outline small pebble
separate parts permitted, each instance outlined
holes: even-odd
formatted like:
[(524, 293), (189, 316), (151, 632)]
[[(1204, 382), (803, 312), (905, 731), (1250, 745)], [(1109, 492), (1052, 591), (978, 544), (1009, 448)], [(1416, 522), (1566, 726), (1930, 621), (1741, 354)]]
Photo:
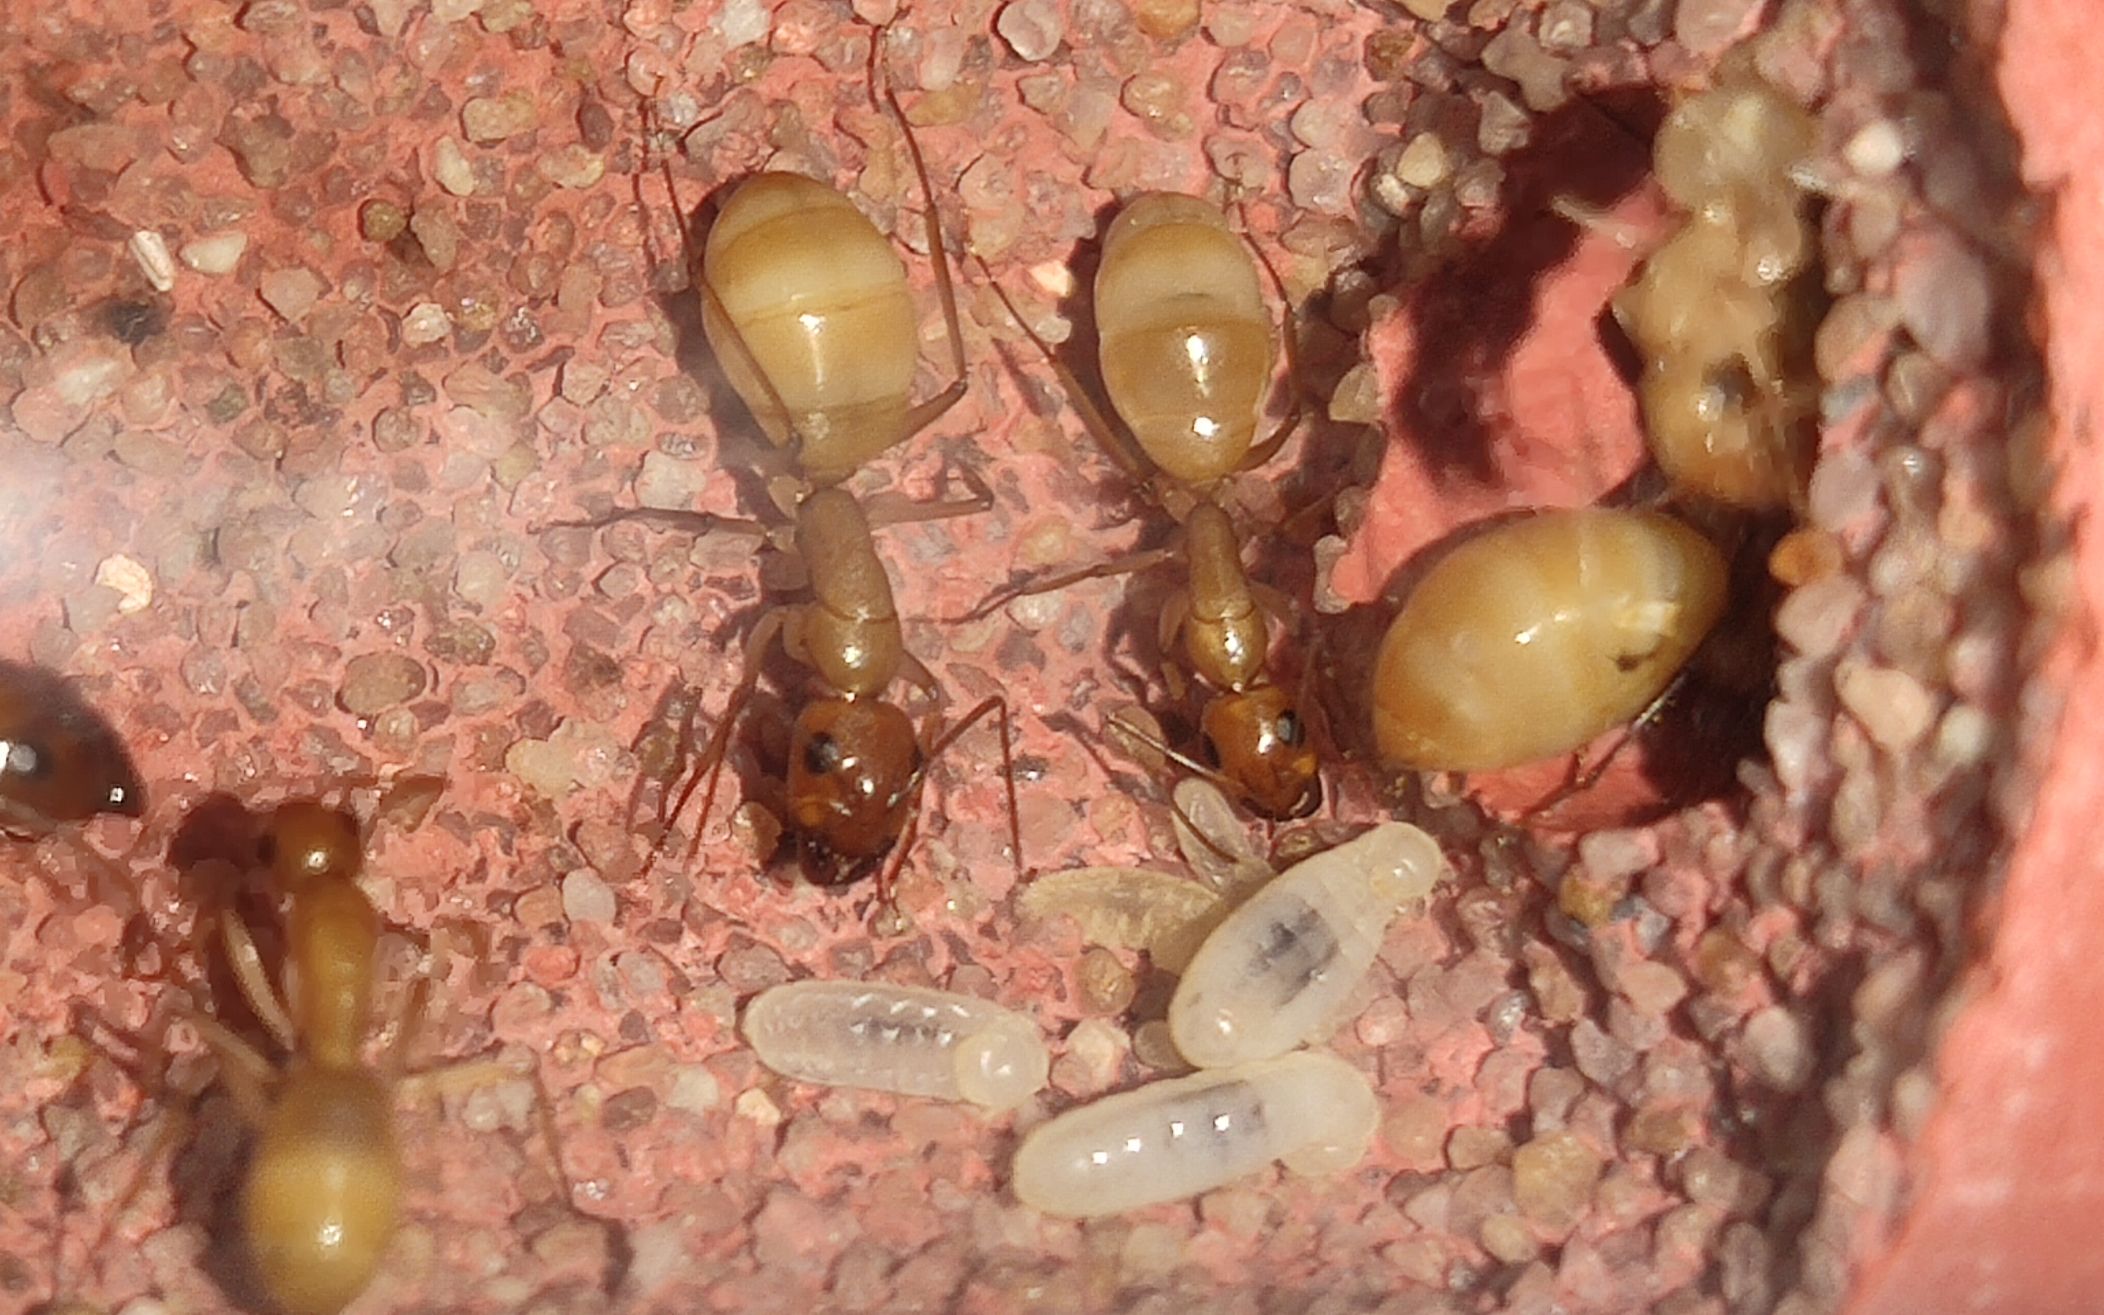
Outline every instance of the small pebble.
[(324, 286), (318, 276), (303, 267), (266, 272), (261, 278), (260, 289), (261, 298), (288, 323), (299, 324), (320, 296)]
[(1132, 1004), (1137, 989), (1133, 975), (1113, 952), (1101, 946), (1093, 946), (1083, 952), (1074, 972), (1081, 1008), (1089, 1014), (1113, 1016), (1123, 1014)]
[(467, 100), (461, 112), (463, 130), (469, 141), (479, 144), (495, 143), (531, 130), (536, 124), (536, 102), (532, 96), (522, 91), (514, 90), (495, 97), (480, 97)]
[(1802, 1091), (1811, 1079), (1815, 1057), (1804, 1020), (1778, 1004), (1764, 1009), (1749, 1018), (1740, 1039), (1740, 1052), (1756, 1078), (1782, 1091)]
[(1581, 1136), (1570, 1132), (1554, 1132), (1535, 1138), (1514, 1151), (1512, 1163), (1514, 1199), (1522, 1213), (1542, 1226), (1559, 1232), (1572, 1226), (1583, 1213), (1604, 1168), (1604, 1160)]
[(1002, 9), (995, 22), (996, 32), (1020, 60), (1034, 63), (1048, 58), (1057, 48), (1065, 33), (1065, 20), (1061, 7), (1050, 0), (1014, 0)]
[(735, 48), (764, 41), (770, 29), (771, 20), (768, 10), (757, 0), (728, 0), (714, 18), (713, 25), (728, 48)]
[(687, 1064), (674, 1067), (670, 1090), (665, 1101), (666, 1107), (694, 1114), (704, 1114), (720, 1107), (723, 1100), (720, 1083), (713, 1073), (703, 1065)]
[(406, 346), (420, 346), (439, 341), (451, 331), (451, 321), (446, 312), (435, 303), (423, 302), (413, 307), (403, 319), (402, 336)]
[(1149, 36), (1162, 41), (1177, 41), (1195, 29), (1200, 21), (1200, 0), (1128, 0), (1128, 6), (1139, 29)]
[(663, 510), (691, 510), (708, 483), (710, 467), (708, 462), (678, 459), (657, 450), (645, 455), (634, 484), (637, 501), (642, 507)]
[(1842, 147), (1842, 156), (1852, 170), (1864, 178), (1880, 180), (1896, 172), (1906, 159), (1907, 149), (1904, 133), (1896, 122), (1881, 118), (1859, 129)]
[(367, 240), (378, 243), (391, 242), (407, 230), (409, 217), (400, 207), (389, 201), (375, 199), (367, 202), (360, 210), (360, 231)]
[(347, 662), (344, 679), (337, 698), (344, 710), (360, 718), (375, 717), (420, 695), (427, 688), (428, 678), (424, 665), (405, 654), (393, 653), (362, 654)]
[(461, 147), (453, 137), (440, 137), (433, 148), (432, 163), (433, 177), (446, 192), (457, 197), (463, 197), (473, 194), (476, 184), (474, 172)]
[(141, 229), (134, 232), (128, 243), (128, 248), (141, 272), (155, 290), (165, 293), (173, 289), (175, 278), (174, 262), (162, 233), (151, 229)]
[(240, 261), (248, 242), (247, 234), (238, 232), (225, 232), (194, 239), (182, 245), (178, 254), (183, 263), (199, 273), (211, 276), (221, 276), (231, 273)]
[(536, 170), (545, 178), (559, 186), (575, 190), (587, 189), (597, 184), (605, 174), (606, 162), (603, 156), (579, 144), (570, 144), (543, 155), (536, 162)]
[(589, 870), (579, 869), (566, 875), (562, 882), (562, 901), (564, 913), (570, 922), (582, 924), (605, 924), (613, 922), (617, 908), (615, 894), (605, 881)]
[(1917, 679), (1902, 670), (1872, 666), (1858, 661), (1844, 661), (1835, 674), (1836, 689), (1843, 704), (1879, 746), (1896, 755), (1912, 749), (1922, 741), (1936, 717), (1935, 698)]
[(1431, 132), (1421, 132), (1410, 140), (1396, 161), (1394, 172), (1400, 180), (1414, 187), (1428, 191), (1443, 182), (1451, 174), (1451, 164), (1446, 146), (1440, 137)]

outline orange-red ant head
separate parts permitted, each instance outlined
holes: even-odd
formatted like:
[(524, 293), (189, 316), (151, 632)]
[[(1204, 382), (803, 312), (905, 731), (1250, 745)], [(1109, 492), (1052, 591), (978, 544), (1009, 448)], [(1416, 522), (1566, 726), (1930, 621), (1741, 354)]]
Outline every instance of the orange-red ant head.
[(288, 801), (275, 808), (263, 844), (264, 856), (281, 888), (291, 890), (320, 877), (354, 878), (363, 866), (363, 845), (356, 819), (346, 811), (310, 801)]
[(903, 712), (890, 704), (869, 700), (821, 699), (808, 704), (797, 717), (791, 743), (788, 782), (789, 813), (806, 877), (817, 885), (846, 885), (871, 874), (901, 836), (911, 807), (913, 787), (923, 760), (913, 725)]
[(1287, 821), (1308, 816), (1319, 806), (1322, 796), (1319, 763), (1305, 720), (1286, 691), (1277, 686), (1263, 685), (1240, 693), (1223, 693), (1210, 700), (1202, 714), (1201, 729), (1208, 752), (1220, 773), (1251, 810), (1272, 821)]
[(126, 747), (106, 722), (80, 701), (63, 680), (36, 668), (0, 661), (0, 829), (24, 835), (45, 833), (61, 823), (84, 821), (102, 812), (138, 818), (144, 811), (145, 795)]

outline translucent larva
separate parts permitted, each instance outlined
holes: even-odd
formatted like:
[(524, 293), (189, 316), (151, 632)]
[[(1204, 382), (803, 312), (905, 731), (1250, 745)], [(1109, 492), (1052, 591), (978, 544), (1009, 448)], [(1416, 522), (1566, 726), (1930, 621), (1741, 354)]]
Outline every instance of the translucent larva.
[(1013, 1164), (1012, 1184), (1018, 1200), (1046, 1214), (1082, 1218), (1103, 1216), (1194, 1196), (1258, 1171), (1275, 1159), (1307, 1174), (1337, 1172), (1356, 1164), (1369, 1144), (1380, 1114), (1367, 1078), (1339, 1058), (1322, 1052), (1302, 1052), (1233, 1068), (1205, 1071), (1116, 1094), (1059, 1115), (1027, 1134)]
[(806, 981), (777, 986), (762, 993), (746, 1007), (741, 1027), (763, 1064), (780, 1074), (806, 1082), (972, 1102), (995, 1110), (1016, 1106), (1044, 1087), (1050, 1061), (1038, 1028), (1020, 1014), (977, 998), (929, 989), (848, 981)]
[(1388, 926), (1404, 904), (1422, 899), (1447, 869), (1437, 843), (1426, 832), (1407, 824), (1389, 823), (1293, 866), (1244, 902), (1206, 939), (1182, 977), (1167, 1018), (1178, 1050), (1194, 1067), (1217, 1068), (1276, 1056), (1306, 1042), (1331, 1021), (1371, 966)]

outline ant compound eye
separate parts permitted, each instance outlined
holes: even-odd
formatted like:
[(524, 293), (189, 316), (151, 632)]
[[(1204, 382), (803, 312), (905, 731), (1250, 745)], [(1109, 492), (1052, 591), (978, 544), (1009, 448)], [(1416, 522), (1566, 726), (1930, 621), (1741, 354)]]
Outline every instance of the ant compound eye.
[(805, 767), (812, 775), (825, 775), (837, 771), (841, 765), (841, 756), (837, 743), (829, 733), (819, 733), (812, 737), (805, 750)]
[(1297, 713), (1291, 710), (1280, 712), (1274, 723), (1274, 734), (1281, 743), (1291, 747), (1298, 747), (1303, 744), (1305, 737), (1305, 728)]

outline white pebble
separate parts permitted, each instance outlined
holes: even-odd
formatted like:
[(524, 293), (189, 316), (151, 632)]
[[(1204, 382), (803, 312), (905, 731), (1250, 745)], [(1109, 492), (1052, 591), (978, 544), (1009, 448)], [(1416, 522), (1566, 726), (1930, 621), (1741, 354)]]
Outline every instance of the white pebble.
[(929, 989), (850, 981), (802, 981), (774, 987), (758, 995), (745, 1009), (740, 1028), (765, 1067), (799, 1081), (972, 1102), (995, 1110), (1015, 1107), (1044, 1087), (1050, 1060), (1038, 1028), (1024, 1016), (979, 998)]
[(1791, 1092), (1803, 1090), (1813, 1073), (1814, 1053), (1805, 1021), (1778, 1004), (1756, 1012), (1746, 1023), (1741, 1039), (1744, 1058), (1756, 1078), (1782, 1091)]
[(1443, 182), (1451, 173), (1451, 163), (1444, 142), (1433, 132), (1421, 132), (1412, 138), (1396, 161), (1394, 172), (1400, 180), (1414, 187), (1429, 190)]
[(720, 1083), (706, 1067), (696, 1064), (687, 1064), (676, 1067), (666, 1103), (667, 1107), (695, 1114), (704, 1114), (720, 1106), (722, 1102)]
[(1843, 704), (1878, 745), (1891, 753), (1903, 753), (1919, 744), (1928, 732), (1936, 713), (1936, 699), (1916, 678), (1898, 669), (1879, 667), (1852, 660), (1841, 663), (1836, 674), (1836, 690)]
[(475, 191), (475, 174), (460, 145), (454, 138), (447, 136), (439, 139), (433, 147), (432, 164), (433, 177), (445, 191), (457, 197), (466, 197)]
[(154, 580), (147, 567), (129, 556), (117, 554), (104, 559), (97, 567), (94, 582), (118, 594), (117, 612), (124, 615), (137, 613), (150, 605), (154, 592)]
[(666, 510), (690, 510), (708, 482), (708, 465), (703, 462), (679, 459), (658, 451), (652, 451), (646, 454), (635, 481), (636, 496), (640, 505), (647, 508)]
[(208, 276), (223, 276), (233, 271), (244, 253), (248, 240), (246, 234), (238, 232), (225, 232), (191, 240), (180, 247), (180, 259), (193, 270)]
[(142, 273), (155, 290), (165, 293), (173, 289), (175, 277), (175, 265), (165, 240), (159, 232), (148, 229), (136, 230), (128, 242), (128, 249)]
[(450, 318), (443, 309), (434, 303), (424, 302), (412, 307), (403, 320), (402, 335), (405, 345), (419, 346), (438, 341), (450, 331)]
[(611, 923), (617, 912), (616, 896), (606, 882), (590, 871), (581, 869), (565, 875), (562, 884), (562, 902), (566, 917), (573, 923)]
[(714, 25), (729, 49), (764, 41), (770, 29), (770, 14), (757, 0), (729, 0), (714, 19)]
[(299, 324), (322, 293), (323, 285), (319, 277), (305, 267), (269, 271), (261, 277), (260, 292), (262, 299), (288, 323)]
[(1002, 9), (996, 20), (996, 31), (1019, 58), (1027, 62), (1042, 61), (1051, 55), (1064, 37), (1065, 25), (1061, 9), (1047, 0), (1016, 0)]
[(1018, 1200), (1046, 1214), (1078, 1218), (1100, 1217), (1194, 1196), (1258, 1171), (1276, 1159), (1304, 1173), (1337, 1172), (1359, 1162), (1380, 1119), (1377, 1101), (1365, 1077), (1339, 1058), (1319, 1051), (1302, 1053), (1150, 1084), (1066, 1112), (1031, 1131), (1017, 1150), (1011, 1177)]
[(1905, 138), (1900, 126), (1891, 120), (1877, 120), (1856, 131), (1843, 148), (1843, 157), (1854, 172), (1865, 178), (1880, 179), (1893, 174), (1905, 160), (1907, 153)]
[(1389, 925), (1403, 904), (1423, 899), (1448, 870), (1436, 841), (1422, 830), (1404, 823), (1389, 823), (1289, 868), (1230, 914), (1199, 948), (1171, 1001), (1168, 1018), (1177, 1047), (1188, 1061), (1201, 1068), (1226, 1066), (1283, 1054), (1336, 1021), (1336, 1014), (1369, 970)]

